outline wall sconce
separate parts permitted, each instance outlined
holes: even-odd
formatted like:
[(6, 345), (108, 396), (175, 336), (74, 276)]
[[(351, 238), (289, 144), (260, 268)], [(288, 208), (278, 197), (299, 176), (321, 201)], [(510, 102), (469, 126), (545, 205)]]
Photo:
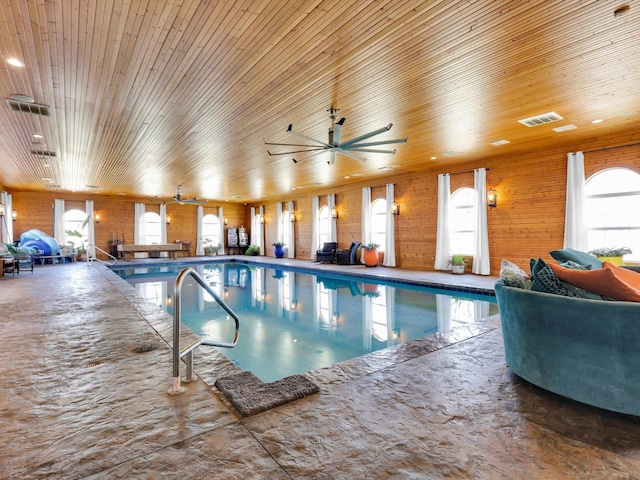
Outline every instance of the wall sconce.
[(400, 206), (396, 203), (394, 201), (391, 205), (391, 211), (392, 215), (400, 215)]
[(166, 224), (169, 225), (171, 224), (171, 219), (170, 215), (166, 215)]
[(17, 220), (17, 215), (18, 217), (17, 211), (13, 210), (12, 213), (12, 218), (14, 222)]
[(100, 223), (100, 215), (101, 214), (97, 213), (95, 215), (95, 223), (98, 224)]
[(265, 219), (264, 216), (260, 216), (259, 220), (260, 222), (260, 224), (264, 224), (265, 223)]
[(487, 205), (491, 208), (495, 208), (497, 205), (497, 196), (496, 192), (492, 189), (489, 189), (488, 193), (487, 194)]
[(227, 225), (228, 223), (228, 218), (225, 217), (224, 220), (224, 225)]
[(290, 217), (291, 223), (294, 223), (296, 221), (295, 214), (292, 213)]
[(338, 213), (336, 208), (334, 206), (331, 210), (331, 216), (333, 219), (337, 219), (338, 217)]
[(4, 204), (0, 203), (0, 216), (4, 216), (5, 214), (5, 208)]

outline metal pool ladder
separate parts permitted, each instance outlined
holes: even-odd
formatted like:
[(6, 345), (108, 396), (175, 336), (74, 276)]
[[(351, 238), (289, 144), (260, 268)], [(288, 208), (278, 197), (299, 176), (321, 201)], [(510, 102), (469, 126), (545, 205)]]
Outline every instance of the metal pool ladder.
[[(173, 387), (168, 391), (169, 395), (179, 395), (184, 393), (185, 389), (181, 387), (180, 368), (180, 359), (184, 356), (186, 367), (185, 383), (193, 381), (193, 353), (196, 348), (201, 345), (215, 346), (226, 348), (233, 348), (237, 343), (239, 336), (239, 318), (211, 288), (197, 272), (193, 267), (185, 267), (178, 275), (175, 282), (175, 298), (173, 320)], [(184, 280), (188, 275), (192, 276), (201, 287), (214, 298), (219, 305), (235, 320), (235, 334), (232, 343), (217, 342), (201, 339), (182, 349), (180, 347), (181, 313), (181, 290)]]

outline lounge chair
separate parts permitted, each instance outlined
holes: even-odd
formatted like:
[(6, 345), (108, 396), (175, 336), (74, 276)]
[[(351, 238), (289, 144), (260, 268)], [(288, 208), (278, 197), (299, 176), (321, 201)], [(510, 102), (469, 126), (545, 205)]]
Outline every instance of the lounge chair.
[(357, 251), (361, 243), (359, 242), (352, 242), (351, 246), (346, 250), (336, 250), (335, 256), (337, 264), (342, 265), (352, 265), (357, 263), (356, 261)]
[(337, 247), (337, 242), (325, 242), (321, 250), (317, 250), (316, 255), (317, 262), (326, 263), (334, 263), (335, 259), (335, 254)]

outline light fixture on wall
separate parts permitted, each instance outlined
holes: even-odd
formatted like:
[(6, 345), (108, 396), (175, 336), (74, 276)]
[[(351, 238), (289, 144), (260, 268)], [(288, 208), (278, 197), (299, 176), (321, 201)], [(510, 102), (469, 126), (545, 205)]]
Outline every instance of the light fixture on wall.
[(293, 213), (291, 213), (290, 218), (291, 223), (294, 223), (296, 221), (295, 214)]
[(336, 208), (334, 206), (331, 210), (331, 216), (333, 219), (337, 219), (338, 217), (338, 212)]
[(400, 206), (396, 203), (394, 201), (391, 205), (391, 211), (392, 215), (400, 215)]
[(16, 212), (18, 211), (13, 210), (12, 213), (12, 218), (14, 222), (17, 220), (18, 213)]
[(226, 216), (224, 219), (224, 225), (227, 225), (228, 223), (228, 219)]
[(496, 192), (492, 189), (488, 189), (490, 190), (487, 193), (487, 205), (491, 208), (495, 208), (497, 205), (497, 196)]
[(171, 224), (171, 219), (170, 215), (166, 215), (166, 223), (167, 225)]
[(100, 215), (101, 214), (97, 213), (95, 215), (95, 223), (98, 224), (100, 223)]
[(260, 216), (259, 218), (259, 222), (260, 224), (264, 224), (265, 223), (265, 219), (264, 216)]
[(4, 216), (5, 214), (5, 205), (1, 203), (0, 204), (0, 216)]

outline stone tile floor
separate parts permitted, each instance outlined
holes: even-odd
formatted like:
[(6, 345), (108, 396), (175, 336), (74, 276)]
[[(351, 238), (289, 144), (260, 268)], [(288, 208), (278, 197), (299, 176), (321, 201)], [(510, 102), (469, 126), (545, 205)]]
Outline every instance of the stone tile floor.
[[(196, 356), (195, 371), (202, 380), (185, 385), (186, 394), (175, 397), (166, 394), (171, 385), (171, 317), (137, 296), (133, 288), (101, 264), (44, 265), (14, 277), (0, 278), (0, 332), (4, 347), (0, 353), (0, 479), (82, 478), (167, 479), (388, 479), (640, 479), (640, 419), (615, 414), (569, 401), (519, 380), (505, 365), (498, 317), (488, 318), (470, 327), (426, 337), (309, 374), (322, 386), (320, 393), (248, 418), (242, 418), (210, 387), (217, 376), (235, 368), (222, 360), (202, 364)], [(491, 289), (495, 278), (348, 266), (359, 274)], [(346, 268), (288, 260), (278, 263), (325, 270)], [(145, 353), (134, 353), (135, 345), (157, 343), (161, 348)]]

